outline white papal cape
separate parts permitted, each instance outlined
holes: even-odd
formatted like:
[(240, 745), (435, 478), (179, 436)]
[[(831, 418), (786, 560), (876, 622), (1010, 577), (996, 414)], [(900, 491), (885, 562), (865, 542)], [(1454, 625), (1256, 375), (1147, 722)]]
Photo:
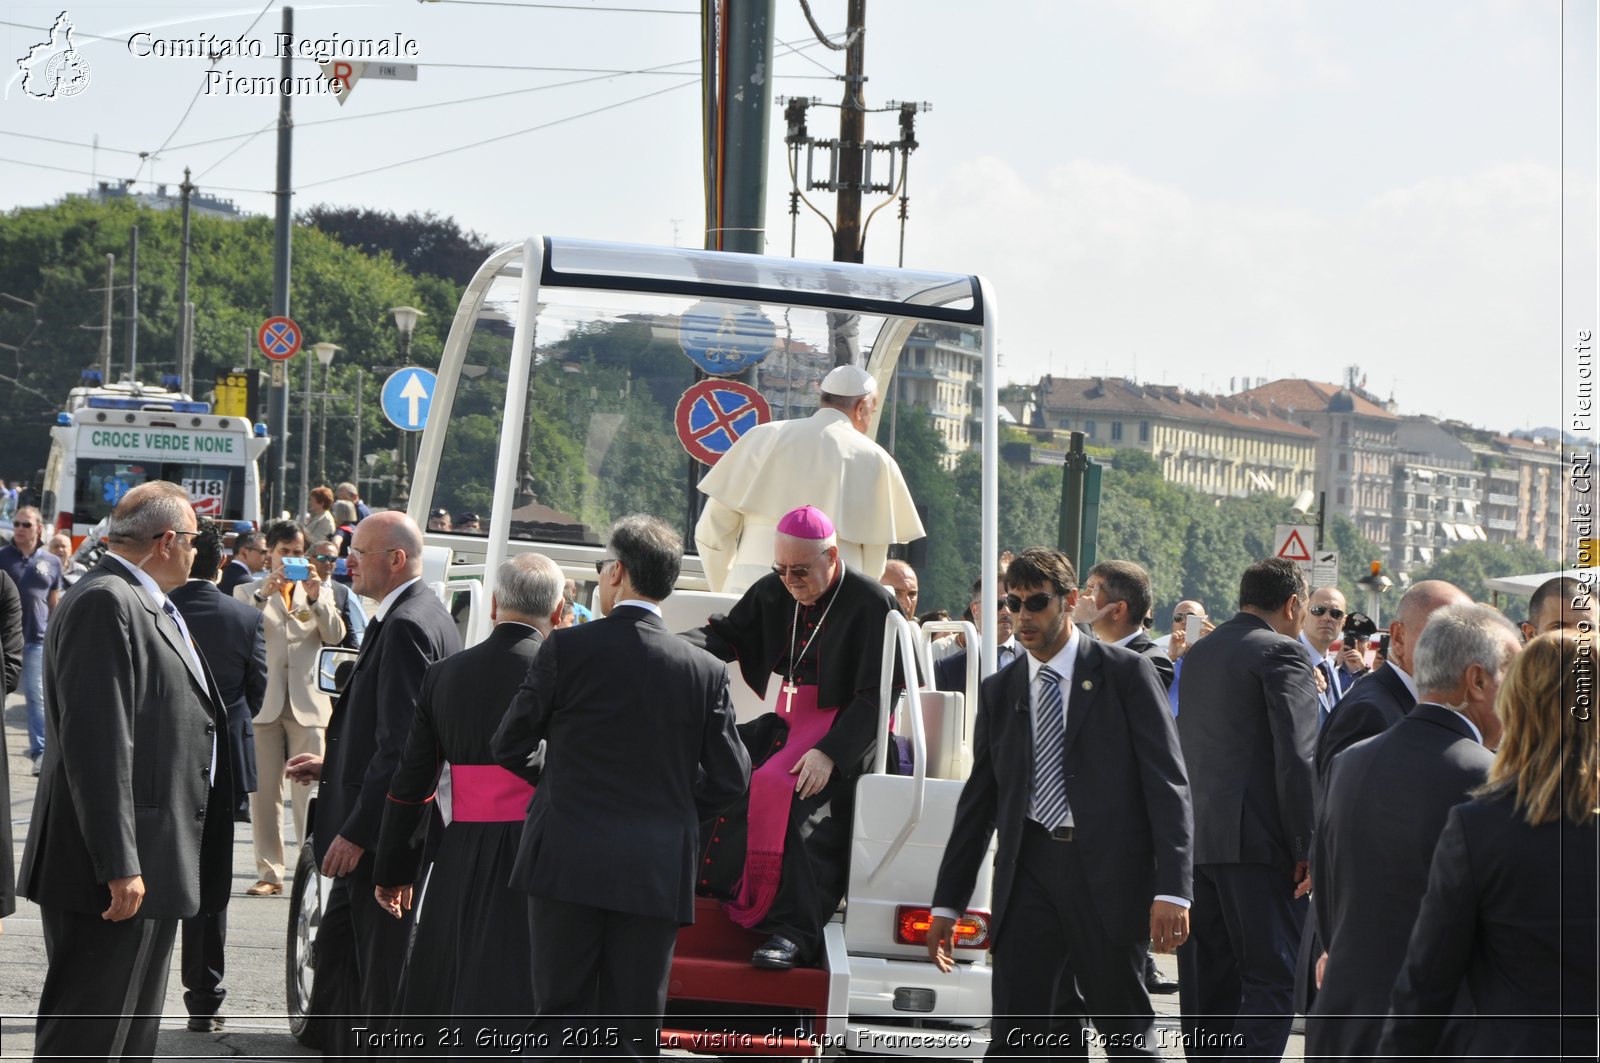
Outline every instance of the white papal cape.
[(697, 487), (708, 497), (694, 535), (711, 590), (739, 594), (772, 569), (775, 526), (784, 513), (809, 503), (827, 514), (836, 528), (841, 559), (852, 568), (874, 580), (881, 576), (890, 543), (908, 543), (926, 534), (894, 457), (856, 429), (844, 412), (826, 406), (807, 418), (771, 422), (751, 429), (714, 465)]

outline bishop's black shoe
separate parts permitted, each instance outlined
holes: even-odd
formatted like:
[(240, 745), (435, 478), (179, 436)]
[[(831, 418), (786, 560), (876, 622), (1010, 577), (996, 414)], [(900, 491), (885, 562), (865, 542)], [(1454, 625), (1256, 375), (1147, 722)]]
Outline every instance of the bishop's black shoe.
[(796, 966), (799, 955), (799, 945), (779, 935), (773, 935), (753, 953), (751, 961), (754, 966), (767, 969), (786, 970)]

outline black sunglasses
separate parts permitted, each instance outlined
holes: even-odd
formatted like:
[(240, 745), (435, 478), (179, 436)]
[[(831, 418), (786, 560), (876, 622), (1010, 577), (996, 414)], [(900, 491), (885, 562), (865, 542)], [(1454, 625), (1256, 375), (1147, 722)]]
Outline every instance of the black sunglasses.
[(1141, 626), (1146, 630), (1153, 628), (1154, 623), (1153, 618), (1146, 616), (1141, 621)]
[(1015, 595), (1007, 595), (1002, 602), (1011, 613), (1019, 613), (1024, 609), (1031, 613), (1037, 613), (1048, 607), (1051, 601), (1064, 596), (1060, 593), (1051, 593), (1041, 592), (1022, 599)]
[(603, 558), (594, 562), (597, 575), (603, 574), (604, 569), (606, 565), (611, 563), (616, 559), (610, 558)]
[(1320, 617), (1328, 614), (1334, 620), (1341, 620), (1347, 615), (1345, 611), (1334, 607), (1318, 604), (1319, 605), (1310, 606), (1308, 610), (1312, 616)]

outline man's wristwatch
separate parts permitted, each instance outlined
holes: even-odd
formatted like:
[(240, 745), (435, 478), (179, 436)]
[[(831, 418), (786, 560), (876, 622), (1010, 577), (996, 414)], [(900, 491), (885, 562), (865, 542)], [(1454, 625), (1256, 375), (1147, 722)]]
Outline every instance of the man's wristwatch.
[(254, 599), (258, 604), (264, 604), (269, 600), (269, 596), (262, 595), (259, 591), (251, 593)]

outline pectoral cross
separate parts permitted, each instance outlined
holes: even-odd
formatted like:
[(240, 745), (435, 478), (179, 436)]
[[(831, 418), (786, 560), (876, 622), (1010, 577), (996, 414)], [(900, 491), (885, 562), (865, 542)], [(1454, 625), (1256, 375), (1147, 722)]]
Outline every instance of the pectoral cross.
[(792, 712), (792, 700), (794, 695), (798, 692), (798, 688), (791, 677), (782, 687), (781, 690), (785, 697), (785, 702), (783, 711), (787, 714)]

